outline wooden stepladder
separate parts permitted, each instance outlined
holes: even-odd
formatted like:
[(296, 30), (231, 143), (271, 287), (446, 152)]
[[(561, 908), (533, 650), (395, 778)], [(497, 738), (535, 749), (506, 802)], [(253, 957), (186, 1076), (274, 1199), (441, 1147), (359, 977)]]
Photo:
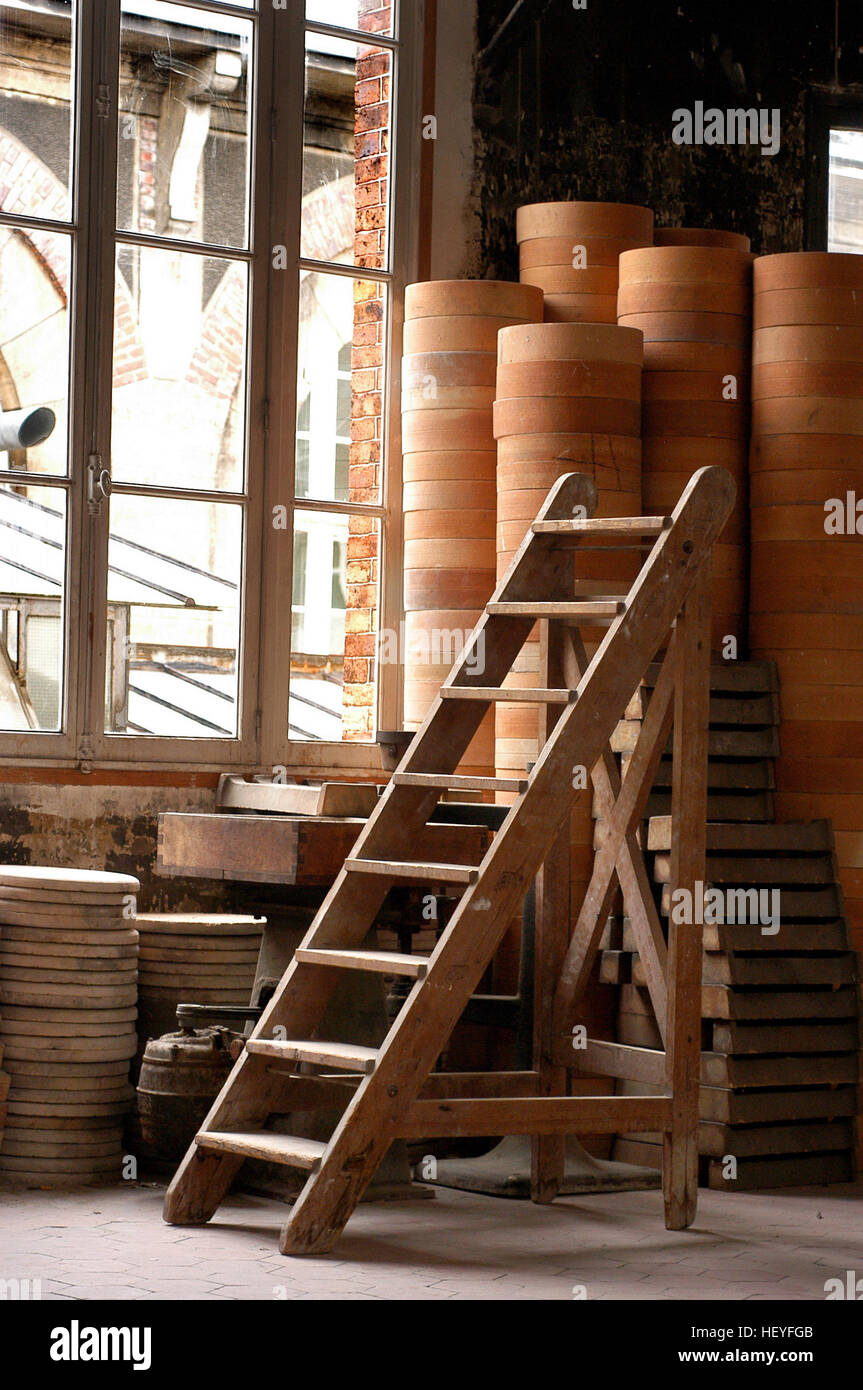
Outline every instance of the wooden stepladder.
[[(551, 1200), (563, 1173), (565, 1135), (662, 1131), (666, 1225), (679, 1230), (694, 1219), (697, 1188), (696, 1141), (700, 1052), (701, 927), (674, 927), (665, 947), (635, 832), (674, 714), (673, 886), (691, 891), (704, 878), (710, 639), (708, 590), (712, 547), (733, 506), (735, 484), (725, 469), (706, 468), (694, 475), (672, 516), (592, 520), (596, 497), (592, 482), (577, 473), (558, 480), (365, 828), (168, 1189), (163, 1215), (174, 1224), (204, 1223), (214, 1214), (244, 1159), (250, 1156), (307, 1170), (310, 1175), (281, 1234), (283, 1254), (321, 1253), (332, 1247), (394, 1139), (519, 1134), (534, 1135), (534, 1198)], [(562, 927), (538, 935), (537, 948), (557, 982), (537, 1029), (533, 1072), (447, 1075), (431, 1071), (531, 882), (540, 872), (539, 899), (555, 897), (554, 869), (576, 797), (575, 768), (591, 770), (608, 829), (571, 942), (566, 903)], [(655, 1096), (578, 1097), (565, 1094), (566, 1069), (580, 1060), (563, 1049), (619, 879), (666, 1040), (666, 1066)], [(453, 775), (491, 702), (514, 698), (544, 709), (547, 739), (526, 779), (471, 779)], [(443, 790), (514, 792), (516, 799), (479, 866), (417, 862), (425, 827)], [(323, 1040), (326, 1007), (345, 969), (402, 975), (415, 983), (379, 1049)], [(409, 880), (461, 896), (430, 957), (380, 952), (365, 944), (392, 884)], [(628, 593), (590, 598), (575, 591), (573, 552), (624, 545), (645, 552), (641, 570)], [(623, 785), (607, 744), (648, 666), (664, 647), (664, 667)], [(537, 619), (562, 637), (543, 664), (558, 684), (528, 691), (501, 687)], [(267, 1127), (271, 1116), (335, 1107), (344, 1109), (328, 1143), (292, 1137)], [(589, 664), (577, 629), (609, 627)], [(587, 1070), (605, 1045), (594, 1042), (581, 1057)]]

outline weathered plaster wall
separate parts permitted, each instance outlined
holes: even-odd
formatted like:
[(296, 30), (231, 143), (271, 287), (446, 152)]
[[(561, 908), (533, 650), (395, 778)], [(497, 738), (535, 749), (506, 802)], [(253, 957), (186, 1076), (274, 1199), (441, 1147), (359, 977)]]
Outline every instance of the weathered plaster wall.
[(224, 885), (208, 881), (159, 878), (155, 872), (158, 815), (160, 811), (214, 811), (216, 795), (212, 789), (198, 788), (67, 786), (9, 783), (0, 785), (0, 862), (95, 869), (132, 874), (142, 882), (138, 901), (139, 911), (230, 909), (249, 898), (240, 885)]
[[(643, 203), (654, 208), (658, 225), (712, 225), (748, 233), (756, 253), (803, 249), (807, 163), (807, 95), (813, 87), (834, 84), (834, 6), (829, 4), (683, 0), (586, 0), (587, 8), (576, 10), (570, 0), (528, 0), (505, 30), (500, 29), (513, 7), (510, 0), (479, 0), (477, 69), (474, 106), (476, 163), (473, 198), (480, 226), (468, 263), (469, 274), (517, 278), (514, 212), (521, 202), (588, 198)], [(675, 146), (671, 138), (673, 110), (692, 107), (697, 99), (721, 108), (780, 108), (782, 145), (773, 157), (748, 147)], [(861, 82), (861, 6), (840, 4), (839, 86), (846, 90)]]

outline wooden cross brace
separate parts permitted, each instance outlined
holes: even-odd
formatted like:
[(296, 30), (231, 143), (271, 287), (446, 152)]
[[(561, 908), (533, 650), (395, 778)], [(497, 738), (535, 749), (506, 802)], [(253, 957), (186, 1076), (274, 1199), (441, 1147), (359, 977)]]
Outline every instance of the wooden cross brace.
[[(606, 824), (605, 841), (595, 856), (594, 867), (559, 978), (553, 1009), (553, 1031), (556, 1037), (567, 1034), (572, 1025), (574, 1011), (588, 983), (605, 924), (619, 883), (644, 970), (663, 1043), (666, 1037), (667, 1001), (667, 950), (637, 832), (669, 734), (673, 716), (673, 698), (676, 666), (675, 641), (672, 633), (657, 683), (623, 782), (609, 745), (591, 772), (599, 815)], [(578, 679), (589, 664), (580, 635), (569, 631), (564, 638)]]

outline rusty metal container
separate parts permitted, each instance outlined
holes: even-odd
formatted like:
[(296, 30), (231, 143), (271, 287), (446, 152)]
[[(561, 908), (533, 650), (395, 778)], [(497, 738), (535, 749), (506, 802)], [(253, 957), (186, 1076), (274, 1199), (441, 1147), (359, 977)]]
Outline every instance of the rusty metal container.
[(163, 1159), (179, 1159), (187, 1150), (233, 1065), (230, 1046), (240, 1036), (221, 1026), (192, 1031), (176, 1032), (149, 1041), (145, 1051), (137, 1088), (141, 1137), (154, 1154)]

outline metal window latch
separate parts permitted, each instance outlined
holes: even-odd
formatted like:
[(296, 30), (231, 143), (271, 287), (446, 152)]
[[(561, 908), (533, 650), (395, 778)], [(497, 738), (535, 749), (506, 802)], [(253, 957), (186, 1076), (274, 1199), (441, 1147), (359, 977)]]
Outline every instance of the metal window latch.
[(88, 459), (87, 470), (87, 500), (89, 515), (95, 516), (100, 514), (103, 502), (109, 499), (111, 492), (111, 478), (110, 471), (103, 466), (102, 457), (98, 454), (91, 454)]

